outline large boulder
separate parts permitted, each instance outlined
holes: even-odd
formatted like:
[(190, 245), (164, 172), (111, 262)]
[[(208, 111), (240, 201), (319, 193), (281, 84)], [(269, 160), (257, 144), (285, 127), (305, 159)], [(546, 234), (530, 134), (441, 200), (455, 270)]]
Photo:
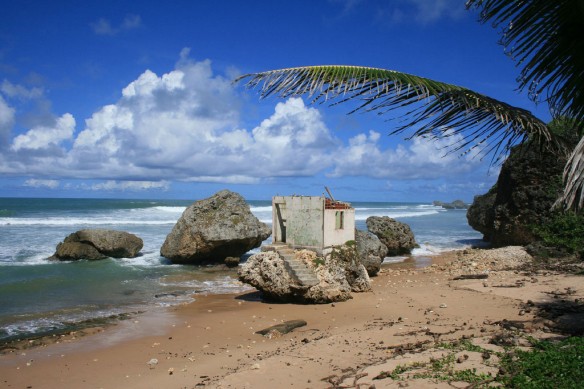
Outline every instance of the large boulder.
[(356, 229), (355, 232), (355, 238), (357, 251), (359, 255), (361, 263), (363, 264), (369, 276), (374, 276), (379, 272), (382, 262), (387, 255), (388, 249), (379, 239), (376, 235), (370, 232)]
[[(318, 283), (314, 285), (302, 285), (291, 273), (284, 259), (275, 251), (262, 252), (251, 256), (238, 270), (239, 279), (261, 291), (264, 298), (275, 301), (301, 303), (320, 304), (344, 301), (352, 298), (351, 292), (362, 292), (371, 290), (370, 280), (364, 266), (358, 262), (347, 259), (344, 255), (345, 251), (337, 251), (335, 255), (329, 255), (324, 259), (317, 257), (316, 253), (308, 250), (300, 250), (295, 252), (295, 259), (303, 262), (308, 269), (316, 275)], [(355, 250), (349, 246), (348, 250)]]
[(482, 233), (484, 241), (490, 241), (493, 230), (495, 217), (494, 216), (494, 206), (497, 195), (496, 184), (485, 194), (475, 196), (474, 201), (467, 211), (467, 220), (469, 225), (474, 229)]
[(108, 257), (119, 258), (130, 258), (134, 257), (139, 253), (143, 246), (142, 239), (128, 232), (102, 229), (84, 229), (71, 234), (64, 239), (64, 241), (58, 244), (55, 253), (51, 258), (62, 260), (76, 260), (83, 259), (94, 260), (103, 259)]
[(193, 264), (216, 263), (223, 263), (226, 257), (239, 257), (252, 249), (260, 246), (262, 242), (271, 235), (271, 229), (265, 224), (261, 222), (251, 213), (250, 208), (242, 196), (238, 194), (224, 189), (209, 198), (195, 202), (185, 210), (167, 237), (160, 251), (161, 255), (169, 259), (174, 263)]
[(387, 255), (390, 256), (409, 254), (413, 248), (417, 247), (413, 233), (408, 225), (386, 216), (380, 217), (376, 216), (372, 216), (366, 219), (366, 224), (369, 231), (377, 236), (382, 243), (387, 247), (388, 251)]
[(494, 247), (513, 245), (526, 245), (535, 241), (536, 237), (532, 230), (533, 226), (544, 224), (552, 215), (552, 206), (562, 190), (562, 173), (566, 160), (548, 151), (533, 146), (513, 149), (501, 169), (497, 182), (487, 194), (475, 198), (467, 213), (468, 225), (484, 234), (484, 239), (491, 242)]

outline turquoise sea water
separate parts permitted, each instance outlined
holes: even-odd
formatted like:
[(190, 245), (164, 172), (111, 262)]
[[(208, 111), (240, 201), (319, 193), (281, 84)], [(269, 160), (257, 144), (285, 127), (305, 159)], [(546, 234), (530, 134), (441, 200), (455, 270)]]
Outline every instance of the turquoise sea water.
[[(173, 265), (159, 255), (160, 247), (183, 211), (193, 201), (167, 200), (56, 199), (24, 199), (0, 198), (0, 341), (23, 336), (30, 336), (72, 327), (87, 320), (192, 301), (198, 294), (241, 292), (251, 288), (237, 281), (236, 270), (218, 270), (212, 267)], [(481, 235), (467, 226), (465, 210), (447, 210), (427, 204), (413, 203), (383, 203), (353, 202), (356, 212), (357, 228), (366, 230), (365, 221), (371, 215), (392, 217), (410, 225), (421, 247), (414, 250), (414, 257), (421, 258), (447, 250), (469, 246), (479, 242)], [(127, 231), (137, 235), (144, 240), (142, 255), (133, 259), (109, 259), (100, 261), (52, 262), (46, 259), (54, 253), (56, 245), (71, 233), (84, 228), (103, 228)], [(249, 201), (252, 212), (263, 222), (271, 224), (271, 201)], [(387, 261), (404, 260), (389, 257)]]

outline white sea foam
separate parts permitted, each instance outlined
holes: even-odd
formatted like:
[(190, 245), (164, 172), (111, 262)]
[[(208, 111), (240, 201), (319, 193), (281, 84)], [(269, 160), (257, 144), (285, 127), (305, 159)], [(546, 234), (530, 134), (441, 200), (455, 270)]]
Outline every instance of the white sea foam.
[(388, 216), (392, 218), (402, 218), (417, 217), (426, 216), (440, 213), (436, 210), (431, 210), (429, 211), (424, 211), (402, 212), (385, 212), (371, 213), (361, 214), (356, 211), (355, 220), (365, 220), (371, 216)]
[(198, 293), (225, 294), (223, 293), (241, 293), (252, 289), (254, 288), (241, 282), (240, 281), (229, 276), (224, 276), (211, 279), (199, 280), (193, 280), (170, 282), (159, 281), (160, 285), (165, 287), (184, 288), (192, 289)]
[(176, 206), (155, 206), (157, 207), (153, 207), (152, 209), (164, 212), (179, 213), (181, 213), (185, 211), (186, 207)]
[(271, 213), (272, 211), (272, 206), (251, 206), (250, 209), (253, 213), (258, 212), (267, 212)]
[(32, 226), (36, 225), (41, 226), (64, 226), (87, 225), (156, 225), (175, 224), (177, 219), (157, 220), (137, 220), (125, 219), (103, 218), (72, 218), (51, 217), (47, 218), (0, 218), (0, 226)]

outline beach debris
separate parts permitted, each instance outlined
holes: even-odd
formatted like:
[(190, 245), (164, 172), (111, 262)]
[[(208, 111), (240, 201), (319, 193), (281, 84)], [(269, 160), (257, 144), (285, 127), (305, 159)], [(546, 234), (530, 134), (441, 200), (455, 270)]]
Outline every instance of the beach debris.
[(464, 274), (453, 278), (453, 280), (458, 280), (477, 279), (487, 279), (489, 275), (487, 274)]
[(306, 326), (307, 322), (303, 320), (291, 320), (280, 324), (275, 325), (259, 331), (255, 332), (255, 333), (271, 338), (278, 337), (277, 333), (281, 335), (286, 334), (294, 329), (299, 327)]
[(174, 367), (173, 369), (172, 367), (168, 369), (168, 373), (169, 375), (173, 375), (174, 371)]
[(158, 359), (154, 358), (150, 359), (147, 363), (147, 365), (151, 368), (149, 369), (153, 369), (158, 363)]
[(447, 308), (447, 304), (445, 303), (443, 303), (438, 307), (443, 308)]

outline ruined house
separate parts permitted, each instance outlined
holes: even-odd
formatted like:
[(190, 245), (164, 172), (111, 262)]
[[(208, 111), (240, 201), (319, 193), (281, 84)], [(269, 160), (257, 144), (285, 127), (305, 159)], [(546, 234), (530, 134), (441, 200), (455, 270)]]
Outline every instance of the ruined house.
[(272, 200), (272, 234), (273, 244), (284, 243), (295, 249), (303, 248), (313, 250), (320, 254), (328, 252), (332, 246), (341, 245), (355, 238), (355, 211), (349, 203), (334, 200), (321, 196), (275, 196)]

